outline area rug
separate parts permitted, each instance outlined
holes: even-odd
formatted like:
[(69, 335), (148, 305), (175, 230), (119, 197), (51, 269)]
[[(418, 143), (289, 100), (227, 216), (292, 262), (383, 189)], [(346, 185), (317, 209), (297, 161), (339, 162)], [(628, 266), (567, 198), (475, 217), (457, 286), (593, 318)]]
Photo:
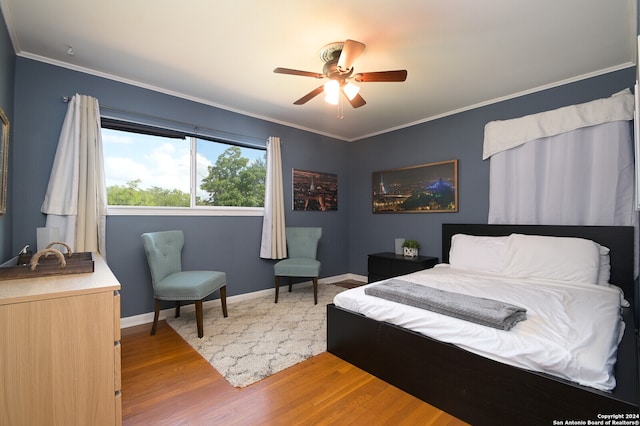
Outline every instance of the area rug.
[(175, 330), (221, 374), (235, 387), (245, 387), (275, 373), (305, 360), (326, 350), (326, 305), (332, 302), (335, 295), (347, 289), (339, 286), (328, 284), (318, 284), (318, 304), (314, 306), (312, 286), (295, 287), (290, 294), (286, 286), (281, 286), (278, 303), (274, 304), (274, 293), (267, 295), (228, 304), (228, 317), (224, 319), (219, 301), (203, 311), (204, 323), (204, 335), (202, 339), (198, 338), (194, 311), (182, 312), (180, 318), (167, 317), (167, 323)]

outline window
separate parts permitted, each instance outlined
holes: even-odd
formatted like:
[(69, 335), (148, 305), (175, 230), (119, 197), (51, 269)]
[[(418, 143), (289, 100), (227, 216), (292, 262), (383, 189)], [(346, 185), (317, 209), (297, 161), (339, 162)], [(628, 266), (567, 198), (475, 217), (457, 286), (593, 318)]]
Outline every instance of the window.
[(264, 203), (266, 168), (266, 149), (248, 147), (180, 132), (122, 122), (102, 118), (102, 131), (105, 174), (110, 215), (118, 207), (135, 207), (180, 209), (184, 213), (185, 208), (200, 210), (216, 210), (258, 209), (261, 214)]

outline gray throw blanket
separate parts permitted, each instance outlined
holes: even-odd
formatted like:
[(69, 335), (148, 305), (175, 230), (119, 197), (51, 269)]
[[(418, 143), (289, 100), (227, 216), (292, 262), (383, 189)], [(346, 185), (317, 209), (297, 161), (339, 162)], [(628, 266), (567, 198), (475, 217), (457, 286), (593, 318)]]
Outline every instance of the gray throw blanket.
[(519, 322), (526, 319), (526, 309), (500, 301), (440, 290), (422, 285), (396, 279), (391, 280), (365, 288), (365, 294), (416, 307), (486, 326), (508, 331)]

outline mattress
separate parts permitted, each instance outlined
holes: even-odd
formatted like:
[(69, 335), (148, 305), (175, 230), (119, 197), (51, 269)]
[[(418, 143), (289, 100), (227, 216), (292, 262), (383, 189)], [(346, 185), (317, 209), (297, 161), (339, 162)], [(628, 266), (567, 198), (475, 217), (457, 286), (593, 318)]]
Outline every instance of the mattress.
[(618, 345), (625, 330), (621, 315), (621, 307), (624, 302), (621, 291), (616, 286), (527, 278), (511, 278), (496, 274), (462, 271), (443, 264), (430, 269), (402, 276), (403, 280), (444, 290), (502, 301), (527, 309), (527, 318), (508, 331), (500, 330), (365, 294), (365, 288), (376, 283), (344, 291), (333, 299), (336, 306), (359, 313), (376, 320), (390, 323), (460, 347), (477, 354), (510, 365), (534, 371), (542, 372), (601, 390), (608, 391), (615, 388), (614, 368)]

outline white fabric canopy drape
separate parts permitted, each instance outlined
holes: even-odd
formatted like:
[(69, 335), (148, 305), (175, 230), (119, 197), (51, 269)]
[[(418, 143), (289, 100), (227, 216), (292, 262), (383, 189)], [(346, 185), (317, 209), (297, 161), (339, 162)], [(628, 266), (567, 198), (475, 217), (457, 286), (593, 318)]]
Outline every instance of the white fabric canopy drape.
[(41, 211), (47, 215), (46, 228), (57, 228), (61, 240), (71, 246), (76, 252), (97, 251), (106, 257), (105, 233), (107, 198), (100, 121), (99, 105), (97, 99), (88, 96), (76, 94), (70, 100), (60, 136), (47, 190)]
[(285, 225), (283, 183), (280, 141), (279, 137), (269, 137), (267, 144), (267, 170), (265, 194), (265, 201), (263, 223), (260, 257), (268, 259), (282, 259), (287, 257)]
[(490, 170), (490, 194), (489, 223), (596, 225), (636, 225), (637, 214), (634, 209), (634, 167), (633, 150), (629, 122), (617, 121), (575, 130), (551, 137), (537, 139), (515, 148), (494, 154), (491, 159)]
[(489, 122), (485, 127), (483, 154), (483, 159), (487, 159), (496, 153), (513, 148), (533, 140), (556, 135), (581, 128), (616, 121), (628, 121), (633, 119), (634, 107), (634, 98), (628, 88), (607, 98), (600, 99), (577, 105), (573, 105), (509, 120), (501, 120)]
[[(623, 226), (635, 226), (635, 272), (638, 276), (638, 214), (635, 210), (634, 169), (634, 158), (631, 128), (629, 121), (633, 119), (634, 99), (628, 89), (608, 98), (506, 121), (488, 123), (485, 129), (485, 158), (491, 157), (490, 170), (490, 199), (488, 223)], [(508, 138), (511, 131), (514, 139)]]

